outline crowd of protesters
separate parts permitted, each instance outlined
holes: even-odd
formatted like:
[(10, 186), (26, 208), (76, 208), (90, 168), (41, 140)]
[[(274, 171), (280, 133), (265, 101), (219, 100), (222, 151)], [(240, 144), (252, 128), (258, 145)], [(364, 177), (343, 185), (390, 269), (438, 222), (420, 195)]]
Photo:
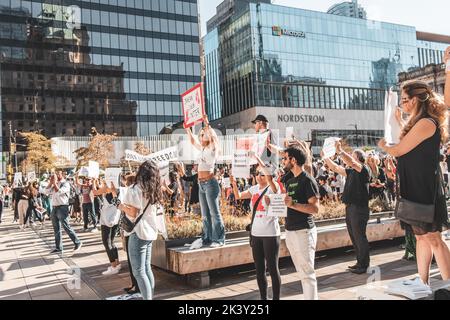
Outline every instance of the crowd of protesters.
[[(406, 251), (404, 259), (416, 259), (420, 278), (424, 286), (429, 285), (430, 266), (434, 257), (444, 280), (450, 280), (450, 252), (442, 236), (448, 225), (447, 201), (449, 197), (450, 146), (448, 142), (448, 108), (450, 104), (450, 69), (448, 65), (444, 99), (423, 82), (410, 82), (401, 89), (401, 107), (397, 111), (397, 120), (402, 131), (399, 145), (388, 145), (384, 139), (379, 142), (377, 151), (350, 150), (337, 140), (335, 156), (314, 158), (307, 143), (287, 136), (283, 146), (276, 146), (266, 116), (258, 115), (253, 122), (257, 134), (268, 138), (261, 154), (249, 154), (256, 162), (249, 179), (235, 179), (229, 166), (218, 166), (219, 141), (206, 116), (203, 120), (204, 125), (197, 137), (188, 127), (186, 131), (190, 142), (200, 153), (197, 163), (189, 168), (177, 162), (169, 176), (169, 184), (161, 178), (158, 166), (152, 161), (144, 162), (136, 172), (123, 175), (118, 185), (107, 185), (103, 179), (93, 179), (80, 172), (68, 176), (62, 171), (42, 176), (39, 181), (31, 181), (26, 184), (17, 183), (11, 188), (7, 185), (0, 187), (0, 224), (4, 207), (10, 207), (14, 212), (14, 222), (18, 222), (20, 230), (32, 227), (44, 228), (44, 220), (51, 220), (55, 237), (55, 248), (51, 253), (60, 254), (64, 251), (61, 237), (63, 228), (74, 244), (74, 252), (78, 252), (83, 244), (70, 224), (83, 223), (83, 232), (97, 232), (100, 225), (102, 240), (110, 264), (103, 275), (110, 276), (120, 273), (121, 267), (115, 239), (119, 234), (124, 239), (132, 286), (124, 289), (129, 293), (140, 292), (144, 299), (152, 299), (155, 286), (151, 265), (152, 244), (161, 232), (158, 217), (166, 215), (171, 218), (185, 214), (201, 215), (203, 224), (202, 237), (192, 243), (189, 249), (199, 249), (203, 247), (218, 248), (226, 245), (225, 228), (220, 205), (221, 199), (225, 199), (233, 208), (239, 208), (252, 218), (248, 228), (261, 299), (268, 299), (266, 268), (272, 280), (273, 299), (280, 299), (281, 276), (278, 264), (281, 233), (279, 219), (268, 215), (269, 194), (285, 194), (287, 216), (285, 220), (286, 244), (301, 280), (305, 299), (318, 300), (318, 288), (314, 265), (317, 240), (317, 229), (314, 218), (323, 204), (331, 201), (345, 203), (345, 219), (349, 236), (355, 250), (356, 262), (347, 269), (356, 274), (366, 273), (370, 265), (370, 249), (366, 231), (370, 215), (369, 200), (376, 199), (390, 207), (407, 202), (412, 213), (398, 216), (406, 235)], [(432, 221), (425, 221), (413, 216), (414, 207), (433, 206)], [(450, 47), (446, 52), (446, 60), (450, 61)]]

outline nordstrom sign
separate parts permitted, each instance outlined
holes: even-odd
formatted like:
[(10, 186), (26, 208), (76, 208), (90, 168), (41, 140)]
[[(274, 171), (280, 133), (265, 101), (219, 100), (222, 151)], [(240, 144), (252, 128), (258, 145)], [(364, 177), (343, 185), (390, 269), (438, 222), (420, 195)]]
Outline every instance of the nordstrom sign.
[(284, 35), (288, 36), (304, 38), (306, 37), (305, 33), (301, 31), (294, 31), (282, 28), (278, 26), (273, 26), (272, 29), (273, 35), (276, 36), (280, 36)]

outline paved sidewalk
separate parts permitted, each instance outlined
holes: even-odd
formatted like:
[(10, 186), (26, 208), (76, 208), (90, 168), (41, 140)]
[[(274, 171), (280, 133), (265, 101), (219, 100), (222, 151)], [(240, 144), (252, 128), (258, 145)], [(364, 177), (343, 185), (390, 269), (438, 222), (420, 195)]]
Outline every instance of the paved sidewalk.
[[(120, 249), (120, 258), (122, 262), (122, 269), (119, 275), (106, 277), (101, 274), (108, 266), (108, 260), (101, 239), (100, 233), (82, 233), (82, 225), (72, 225), (83, 242), (81, 251), (72, 256), (73, 244), (63, 231), (64, 246), (67, 250), (63, 257), (49, 254), (54, 244), (53, 230), (50, 221), (46, 221), (45, 229), (19, 231), (18, 224), (12, 224), (12, 213), (6, 209), (0, 229), (0, 290), (0, 300), (7, 299), (35, 300), (40, 299), (103, 299), (123, 294), (122, 289), (130, 284), (125, 252)], [(211, 287), (207, 289), (194, 289), (186, 285), (185, 278), (154, 268), (156, 282), (155, 299), (178, 299), (190, 300), (223, 299), (258, 300), (259, 296), (254, 269), (252, 265), (238, 267), (211, 272)], [(334, 250), (329, 252), (318, 254), (316, 268), (319, 287), (319, 297), (323, 300), (349, 300), (356, 299), (358, 290), (365, 287), (370, 275), (354, 275), (346, 271), (347, 266), (354, 263), (354, 255), (352, 251)], [(379, 266), (381, 284), (398, 279), (415, 277), (417, 270), (415, 262), (402, 261), (403, 250), (399, 248), (399, 242), (387, 241), (380, 245), (373, 246), (371, 254), (372, 266)], [(281, 260), (280, 264), (282, 276), (282, 299), (303, 299), (299, 278), (289, 258)], [(78, 289), (71, 289), (73, 276), (68, 272), (71, 265), (81, 276)], [(433, 284), (437, 284), (440, 277), (434, 264), (432, 272)], [(116, 239), (117, 245), (122, 248), (121, 240)], [(5, 277), (1, 281), (2, 270)], [(376, 274), (372, 278), (377, 279)]]

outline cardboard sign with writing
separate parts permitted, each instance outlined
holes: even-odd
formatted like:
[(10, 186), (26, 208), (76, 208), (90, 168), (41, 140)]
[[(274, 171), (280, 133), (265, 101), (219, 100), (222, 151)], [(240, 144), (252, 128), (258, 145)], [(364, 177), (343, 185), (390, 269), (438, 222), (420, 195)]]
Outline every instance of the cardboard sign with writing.
[(268, 213), (268, 216), (279, 217), (287, 217), (287, 207), (285, 204), (285, 200), (286, 194), (269, 194), (270, 202)]
[(385, 105), (385, 119), (384, 117), (385, 125), (385, 139), (387, 143), (391, 145), (394, 144), (398, 144), (400, 141), (401, 129), (400, 125), (397, 120), (395, 115), (398, 103), (398, 93), (390, 91), (386, 94)]
[(240, 150), (235, 150), (232, 165), (232, 173), (235, 178), (249, 178), (250, 176), (250, 167), (249, 156), (248, 151)]
[(184, 128), (190, 128), (197, 124), (202, 122), (205, 114), (205, 105), (204, 98), (203, 83), (200, 83), (195, 86), (186, 92), (182, 96), (182, 103), (184, 119)]
[(36, 174), (34, 171), (32, 172), (27, 173), (27, 178), (28, 182), (35, 181), (36, 179)]
[(340, 138), (332, 137), (325, 139), (323, 149), (324, 156), (323, 154), (323, 159), (327, 159), (333, 157), (336, 153), (336, 148), (335, 146), (336, 142), (340, 140)]
[(17, 172), (14, 174), (14, 178), (13, 182), (15, 186), (16, 186), (23, 183), (22, 178), (22, 172)]
[(122, 174), (122, 169), (120, 168), (106, 168), (105, 173), (105, 181), (107, 186), (110, 187), (112, 182), (117, 189), (120, 186), (119, 179), (121, 172)]
[(99, 176), (100, 172), (99, 163), (95, 161), (89, 161), (88, 172), (89, 170), (89, 178), (92, 178), (97, 179)]

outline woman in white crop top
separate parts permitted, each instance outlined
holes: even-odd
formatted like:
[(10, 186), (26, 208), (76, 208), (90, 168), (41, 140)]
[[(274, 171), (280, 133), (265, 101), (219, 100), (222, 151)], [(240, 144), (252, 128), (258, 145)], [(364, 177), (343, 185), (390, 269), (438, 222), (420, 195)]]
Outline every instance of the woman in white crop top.
[(188, 128), (186, 130), (192, 145), (200, 151), (198, 162), (199, 197), (203, 223), (203, 234), (202, 238), (197, 240), (192, 244), (191, 248), (199, 248), (206, 245), (211, 245), (211, 247), (218, 247), (224, 245), (225, 241), (225, 229), (220, 210), (219, 200), (220, 196), (220, 186), (214, 175), (215, 166), (219, 150), (219, 145), (217, 135), (210, 126), (206, 114), (203, 119), (205, 126), (201, 130), (198, 138), (193, 135), (192, 131)]

